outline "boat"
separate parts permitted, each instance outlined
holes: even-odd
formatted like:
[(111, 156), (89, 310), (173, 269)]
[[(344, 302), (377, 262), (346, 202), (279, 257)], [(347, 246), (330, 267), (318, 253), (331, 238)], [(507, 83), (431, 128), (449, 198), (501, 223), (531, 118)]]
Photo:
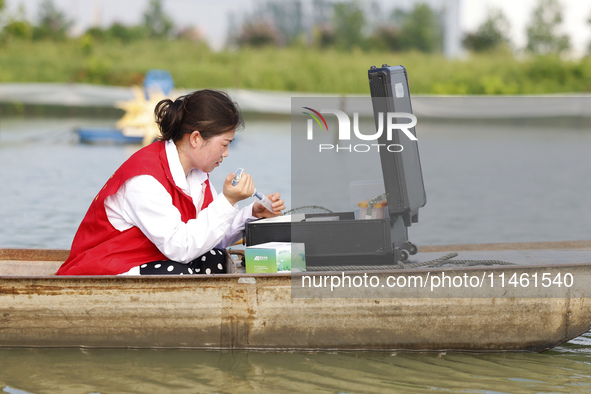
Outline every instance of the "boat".
[(124, 111), (123, 115), (115, 124), (115, 128), (96, 128), (82, 127), (75, 130), (81, 143), (94, 144), (140, 144), (147, 145), (154, 141), (160, 133), (154, 118), (154, 109), (157, 103), (173, 94), (174, 82), (169, 72), (165, 70), (149, 70), (146, 74), (142, 88), (136, 86), (132, 86), (133, 99), (116, 102), (115, 107)]
[[(452, 250), (469, 259), (482, 259), (482, 266), (427, 266), (339, 272), (320, 271), (296, 273), (165, 276), (55, 276), (54, 272), (68, 256), (67, 250), (0, 249), (0, 347), (176, 348), (273, 350), (438, 351), (540, 351), (554, 347), (591, 330), (591, 241), (558, 242), (425, 246), (416, 257), (428, 261)], [(330, 288), (301, 288), (304, 278), (310, 281), (333, 277), (363, 277), (364, 273), (385, 282), (388, 277), (402, 278), (406, 281), (437, 277), (465, 277), (464, 283), (433, 290), (433, 285), (391, 289), (369, 286)], [(471, 278), (483, 278), (485, 284), (475, 288)], [(496, 259), (516, 263), (512, 265), (493, 264)]]
[(131, 136), (123, 134), (123, 130), (116, 128), (96, 128), (84, 127), (75, 129), (81, 143), (90, 144), (142, 144), (144, 137), (142, 136)]
[(154, 89), (150, 90), (150, 95), (146, 98), (146, 91), (136, 87), (132, 88), (135, 99), (116, 103), (116, 106), (124, 111), (124, 115), (118, 120), (113, 128), (102, 128), (82, 127), (75, 129), (81, 143), (94, 144), (140, 144), (147, 145), (155, 140), (159, 134), (158, 127), (154, 119), (153, 111), (157, 103), (166, 97), (159, 91)]

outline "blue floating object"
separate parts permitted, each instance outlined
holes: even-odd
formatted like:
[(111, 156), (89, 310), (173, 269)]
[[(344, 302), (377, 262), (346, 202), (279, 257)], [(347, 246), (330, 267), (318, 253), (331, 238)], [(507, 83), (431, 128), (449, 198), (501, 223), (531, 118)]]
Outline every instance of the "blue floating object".
[(76, 130), (81, 143), (94, 144), (140, 144), (144, 141), (142, 136), (125, 136), (120, 129), (104, 128), (80, 128)]
[(174, 82), (172, 77), (169, 71), (156, 69), (152, 69), (147, 72), (145, 76), (143, 85), (147, 100), (149, 97), (149, 90), (155, 88), (160, 89), (164, 94), (168, 96), (174, 87)]

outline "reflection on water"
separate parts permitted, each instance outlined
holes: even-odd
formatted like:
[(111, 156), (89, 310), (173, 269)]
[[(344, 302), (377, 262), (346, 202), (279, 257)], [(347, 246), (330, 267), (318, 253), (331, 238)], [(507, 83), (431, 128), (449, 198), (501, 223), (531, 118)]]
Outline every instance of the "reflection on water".
[[(570, 348), (581, 349), (579, 344), (567, 344), (553, 351), (538, 354), (526, 353), (506, 353), (496, 354), (443, 352), (439, 353), (400, 352), (390, 353), (348, 352), (283, 352), (279, 353), (228, 351), (109, 350), (103, 349), (3, 349), (0, 361), (0, 385), (36, 394), (60, 392), (65, 393), (149, 393), (164, 392), (187, 393), (220, 391), (225, 392), (341, 392), (355, 393), (382, 392), (425, 392), (435, 390), (476, 393), (555, 392), (565, 393), (586, 392), (591, 391), (591, 351), (574, 351)], [(591, 337), (583, 336), (580, 340), (591, 344)]]

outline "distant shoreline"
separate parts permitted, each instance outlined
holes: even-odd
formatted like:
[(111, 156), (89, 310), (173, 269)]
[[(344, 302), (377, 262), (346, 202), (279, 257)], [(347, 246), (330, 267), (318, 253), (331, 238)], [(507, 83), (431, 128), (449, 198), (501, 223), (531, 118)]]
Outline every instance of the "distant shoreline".
[[(412, 95), (413, 112), (421, 119), (445, 120), (450, 119), (542, 119), (566, 117), (571, 118), (584, 118), (591, 117), (591, 94), (525, 95), (519, 96), (416, 95)], [(29, 110), (29, 113), (50, 114), (96, 113), (102, 116), (120, 116), (123, 112), (115, 107), (116, 102), (132, 100), (134, 97), (132, 88), (99, 85), (55, 83), (0, 83), (0, 104), (3, 116), (17, 115)], [(348, 98), (359, 97), (364, 95), (348, 95), (284, 92), (220, 88), (229, 93), (237, 102), (245, 114), (258, 115), (289, 116), (291, 113), (291, 97), (319, 97), (334, 98), (336, 106), (346, 106)], [(363, 116), (372, 116), (371, 107), (355, 109)], [(183, 94), (185, 90), (176, 90), (172, 96)]]

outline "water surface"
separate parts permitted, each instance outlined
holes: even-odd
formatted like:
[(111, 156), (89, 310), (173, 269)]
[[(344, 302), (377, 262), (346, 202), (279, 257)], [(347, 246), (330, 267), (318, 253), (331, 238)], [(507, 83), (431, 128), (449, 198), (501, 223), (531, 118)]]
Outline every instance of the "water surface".
[[(591, 335), (587, 333), (562, 346), (539, 354), (523, 353), (481, 354), (449, 352), (434, 353), (302, 352), (235, 352), (163, 350), (57, 349), (0, 349), (0, 387), (10, 393), (270, 392), (431, 392), (500, 393), (537, 392), (570, 393), (591, 391)], [(428, 204), (420, 211), (420, 221), (409, 230), (410, 239), (417, 245), (493, 242), (545, 241), (589, 239), (591, 235), (591, 184), (590, 133), (582, 127), (549, 125), (545, 126), (419, 123), (417, 129)], [(55, 118), (2, 118), (0, 125), (0, 247), (41, 248), (68, 248), (78, 225), (92, 199), (115, 169), (139, 147), (80, 145), (72, 129), (79, 125), (110, 126), (115, 120)], [(266, 193), (281, 191), (291, 209), (290, 121), (247, 121), (247, 129), (238, 135), (224, 164), (212, 173), (212, 181), (220, 190), (223, 178), (237, 167), (243, 167), (252, 174), (258, 189)]]
[(468, 353), (446, 352), (425, 353), (415, 352), (285, 352), (275, 353), (263, 352), (223, 351), (70, 349), (3, 349), (0, 353), (0, 384), (32, 393), (104, 393), (148, 393), (165, 392), (184, 393), (207, 392), (302, 392), (355, 393), (402, 392), (423, 393), (437, 391), (471, 393), (581, 393), (591, 391), (591, 355), (587, 347), (591, 344), (591, 338), (588, 334), (577, 341), (543, 353)]

